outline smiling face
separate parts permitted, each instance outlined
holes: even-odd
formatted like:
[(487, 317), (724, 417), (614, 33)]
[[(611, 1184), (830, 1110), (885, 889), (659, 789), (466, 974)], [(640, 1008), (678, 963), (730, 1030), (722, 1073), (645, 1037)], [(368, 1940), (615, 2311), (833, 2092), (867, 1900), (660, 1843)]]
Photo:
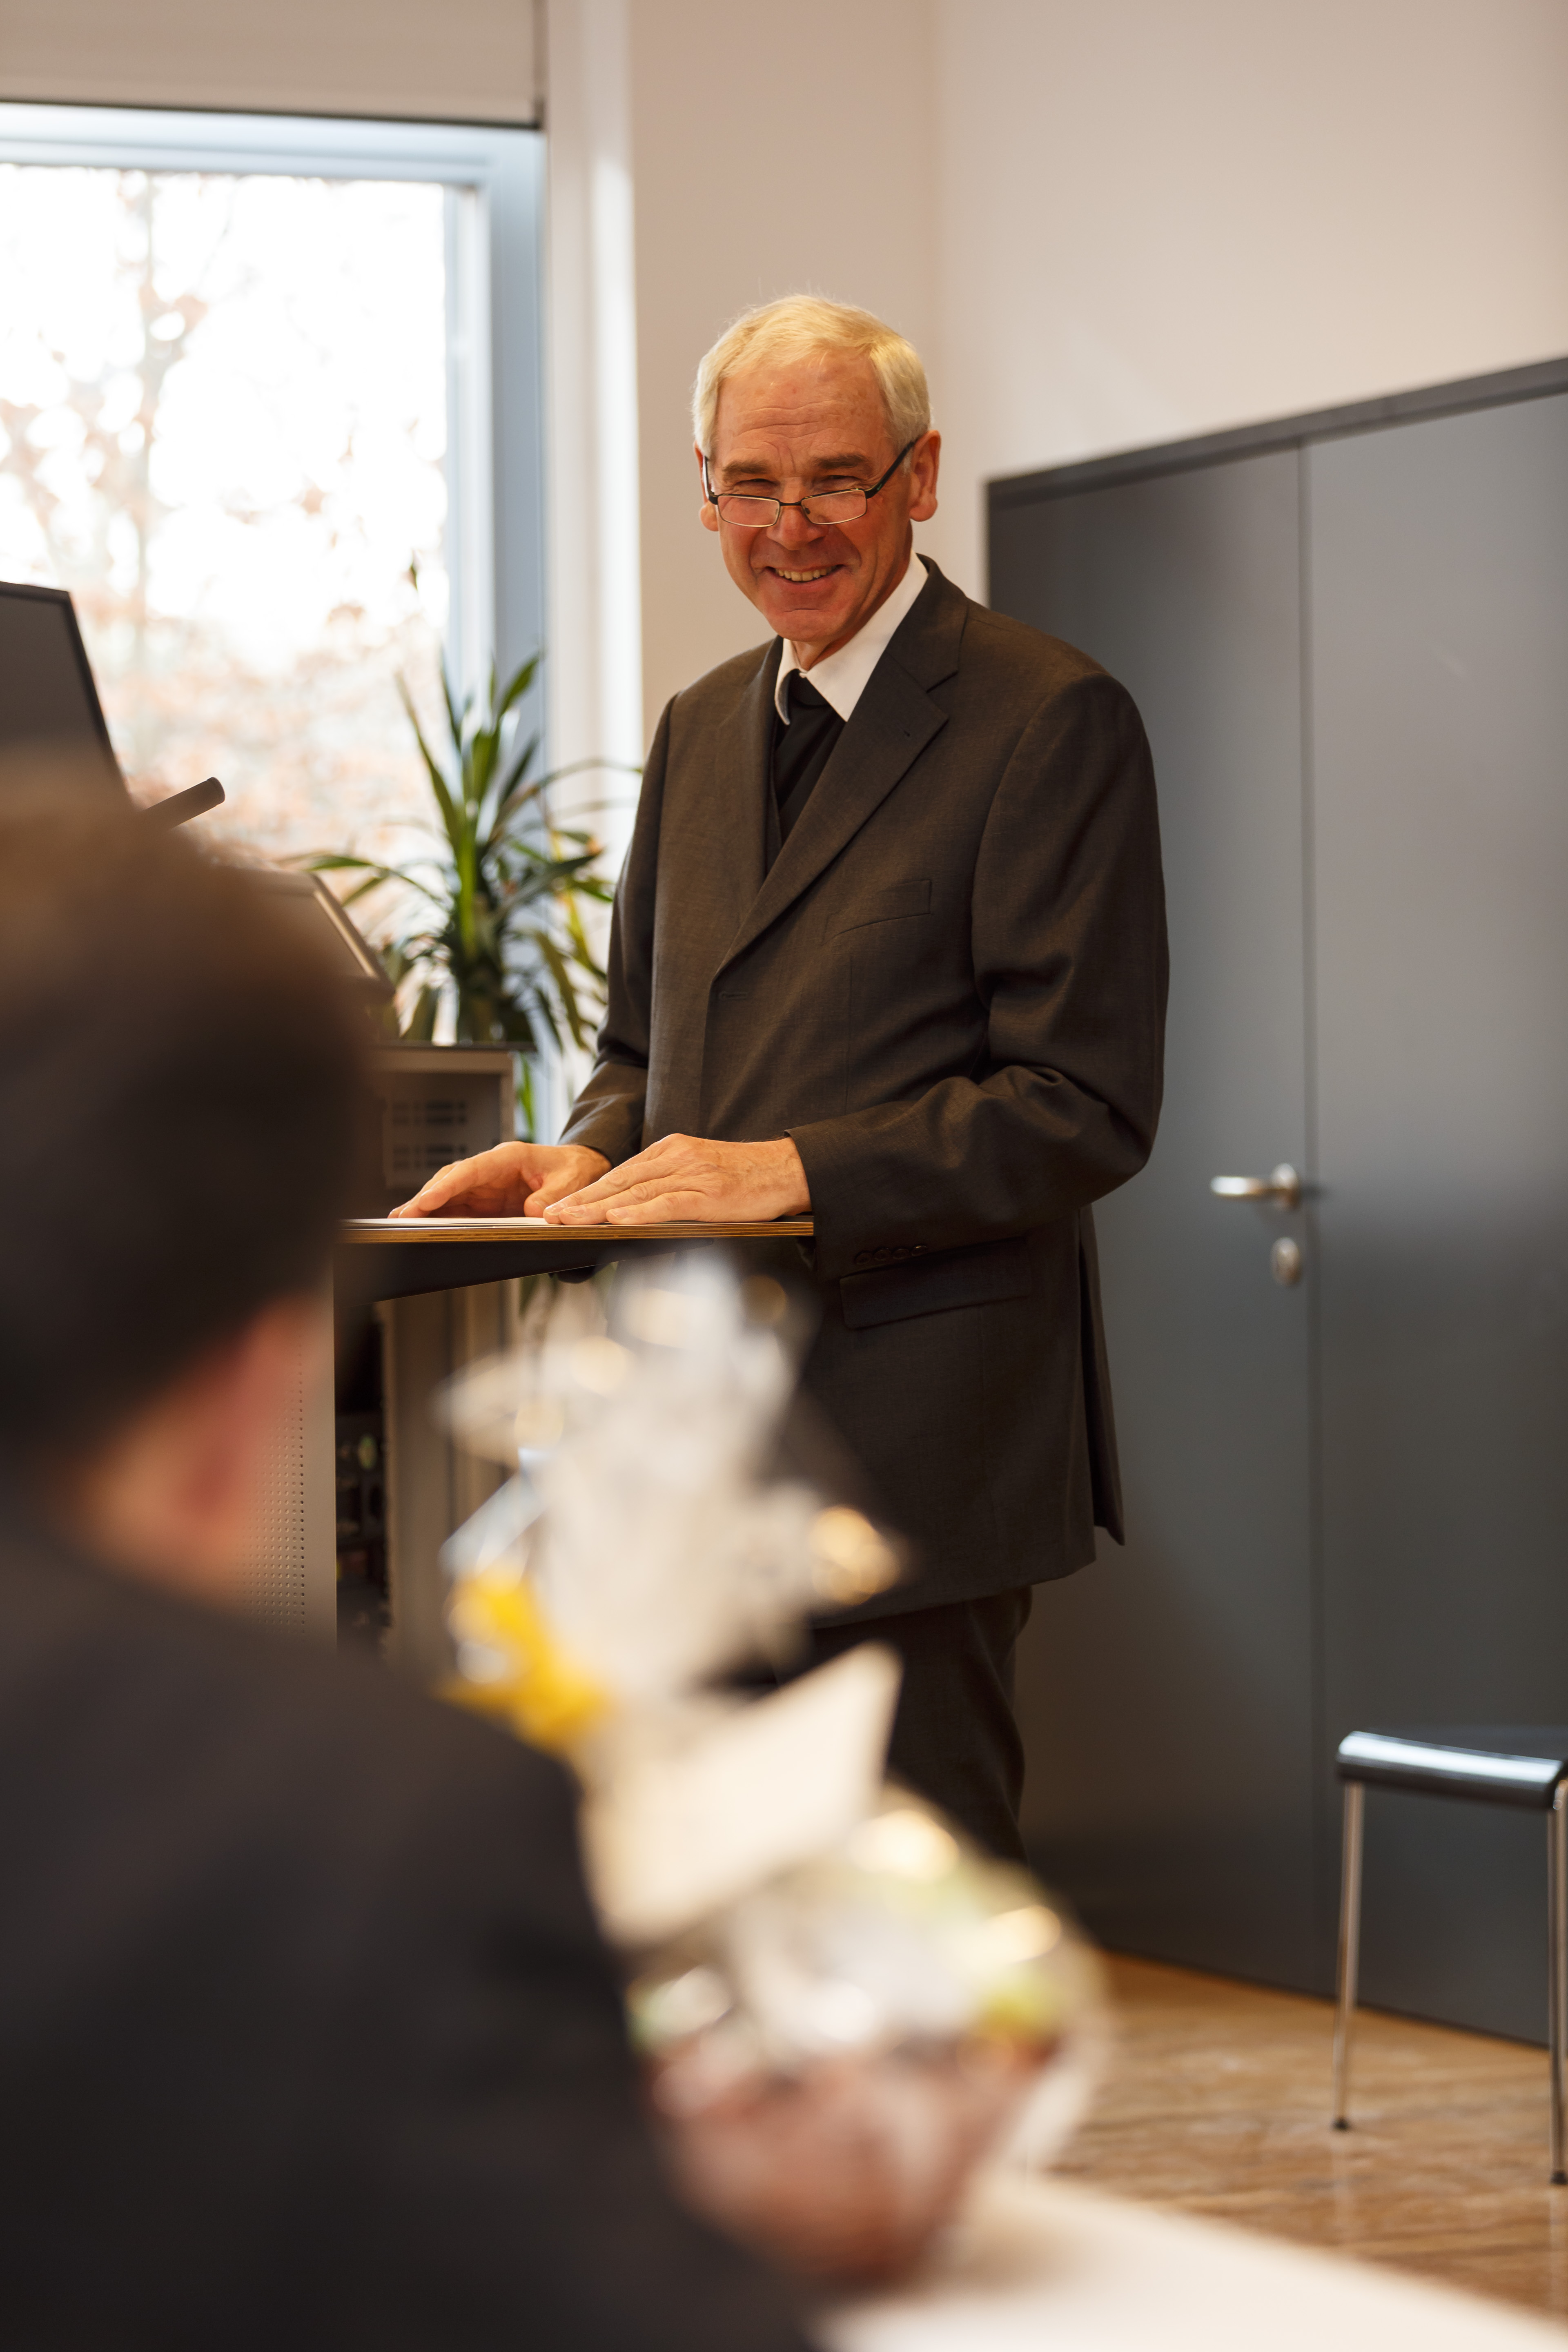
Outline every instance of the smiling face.
[[(788, 506), (770, 530), (748, 530), (726, 524), (705, 500), (700, 520), (719, 534), (727, 570), (775, 632), (794, 643), (803, 668), (808, 669), (853, 636), (902, 578), (912, 548), (910, 523), (934, 514), (941, 436), (932, 430), (917, 441), (908, 467), (894, 473), (855, 523), (818, 526)], [(856, 483), (869, 487), (897, 456), (877, 378), (868, 361), (858, 354), (832, 351), (785, 359), (762, 359), (728, 375), (721, 387), (710, 467), (714, 488), (792, 500)]]

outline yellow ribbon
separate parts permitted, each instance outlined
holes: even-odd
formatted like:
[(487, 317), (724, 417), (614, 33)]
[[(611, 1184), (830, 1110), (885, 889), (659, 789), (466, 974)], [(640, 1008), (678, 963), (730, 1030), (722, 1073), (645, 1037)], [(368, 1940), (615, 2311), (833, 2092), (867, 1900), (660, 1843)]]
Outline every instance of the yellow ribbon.
[(556, 1640), (527, 1580), (481, 1570), (461, 1580), (449, 1609), (449, 1622), (459, 1643), (500, 1662), (499, 1671), (479, 1676), (461, 1672), (443, 1685), (440, 1695), (476, 1712), (504, 1722), (531, 1744), (556, 1753), (566, 1752), (606, 1710), (610, 1697)]

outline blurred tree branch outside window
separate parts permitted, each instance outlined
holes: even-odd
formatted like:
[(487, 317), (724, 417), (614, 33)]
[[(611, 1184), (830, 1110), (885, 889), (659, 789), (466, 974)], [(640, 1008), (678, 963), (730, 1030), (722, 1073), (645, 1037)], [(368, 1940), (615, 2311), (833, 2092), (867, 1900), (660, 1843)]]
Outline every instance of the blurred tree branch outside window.
[(402, 675), (423, 706), (440, 708), (441, 641), (446, 621), (447, 319), (443, 186), (427, 183), (11, 164), (0, 166), (0, 575), (67, 586), (74, 595), (120, 758), (134, 790), (149, 798), (217, 772), (231, 796), (216, 823), (231, 841), (273, 856), (300, 855), (329, 840), (397, 863), (429, 806), (426, 770), (397, 692)]

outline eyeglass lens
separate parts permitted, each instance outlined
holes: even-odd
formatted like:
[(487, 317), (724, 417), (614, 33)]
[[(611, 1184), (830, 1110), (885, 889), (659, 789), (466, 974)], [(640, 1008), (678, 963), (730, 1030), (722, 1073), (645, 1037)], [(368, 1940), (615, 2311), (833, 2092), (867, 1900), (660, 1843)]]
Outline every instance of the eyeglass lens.
[[(819, 495), (799, 502), (800, 509), (808, 522), (822, 524), (845, 522), (857, 520), (867, 511), (867, 490), (858, 487)], [(726, 521), (742, 528), (769, 528), (778, 520), (783, 507), (778, 499), (725, 492), (715, 500), (720, 513)]]
[(787, 506), (798, 509), (807, 522), (821, 525), (858, 520), (868, 509), (869, 499), (882, 489), (921, 436), (917, 434), (899, 453), (877, 482), (868, 486), (854, 485), (840, 490), (816, 494), (796, 502), (735, 493), (715, 494), (711, 488), (704, 458), (704, 482), (721, 517), (733, 526), (755, 529), (772, 528)]

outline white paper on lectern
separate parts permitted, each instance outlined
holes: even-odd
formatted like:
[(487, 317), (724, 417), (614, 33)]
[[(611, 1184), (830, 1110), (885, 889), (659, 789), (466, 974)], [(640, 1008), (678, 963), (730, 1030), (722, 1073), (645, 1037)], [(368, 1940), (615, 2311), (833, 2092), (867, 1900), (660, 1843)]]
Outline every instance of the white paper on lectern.
[(631, 1760), (586, 1801), (584, 1828), (588, 1871), (601, 1916), (612, 1936), (627, 1944), (647, 1944), (677, 1933), (769, 1879), (831, 1848), (869, 1813), (879, 1795), (900, 1679), (899, 1663), (890, 1650), (868, 1643), (707, 1727), (676, 1754)]
[(466, 1231), (492, 1228), (499, 1232), (534, 1231), (569, 1234), (571, 1229), (553, 1225), (545, 1218), (522, 1216), (495, 1217), (465, 1215), (449, 1217), (424, 1216), (415, 1219), (385, 1217), (345, 1220), (350, 1230), (370, 1231), (389, 1227), (395, 1230), (461, 1228)]

